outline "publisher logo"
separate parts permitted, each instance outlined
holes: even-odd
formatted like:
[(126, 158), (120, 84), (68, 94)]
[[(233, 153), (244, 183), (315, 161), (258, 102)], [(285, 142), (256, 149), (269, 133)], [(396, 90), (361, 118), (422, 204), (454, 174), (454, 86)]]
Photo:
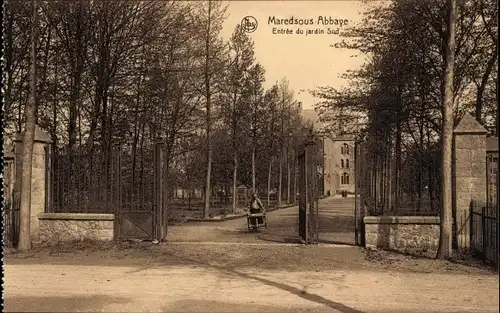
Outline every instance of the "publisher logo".
[(244, 32), (250, 33), (254, 32), (257, 28), (258, 24), (257, 20), (252, 16), (247, 16), (242, 19), (241, 24), (242, 28), (246, 31)]

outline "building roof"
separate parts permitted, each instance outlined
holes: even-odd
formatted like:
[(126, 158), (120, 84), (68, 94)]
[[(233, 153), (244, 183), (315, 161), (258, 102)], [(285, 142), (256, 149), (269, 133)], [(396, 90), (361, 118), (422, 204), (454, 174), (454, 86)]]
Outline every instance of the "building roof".
[(315, 110), (313, 109), (303, 109), (301, 113), (304, 120), (305, 121), (307, 122), (308, 121), (312, 122), (315, 129), (319, 129), (323, 127), (321, 126), (325, 126), (319, 120), (319, 116)]

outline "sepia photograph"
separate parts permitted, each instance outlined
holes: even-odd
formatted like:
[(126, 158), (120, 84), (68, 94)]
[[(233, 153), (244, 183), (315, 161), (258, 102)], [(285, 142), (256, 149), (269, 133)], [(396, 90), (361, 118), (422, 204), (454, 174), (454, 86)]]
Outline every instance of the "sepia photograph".
[(478, 313), (499, 312), (499, 212), (498, 3), (491, 0), (4, 0), (2, 8), (2, 295), (4, 312), (82, 312), (257, 313)]

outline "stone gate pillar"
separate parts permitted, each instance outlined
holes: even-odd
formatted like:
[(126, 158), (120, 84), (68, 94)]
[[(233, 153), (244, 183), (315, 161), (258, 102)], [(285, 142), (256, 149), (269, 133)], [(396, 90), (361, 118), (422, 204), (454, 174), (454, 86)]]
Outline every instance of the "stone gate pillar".
[[(39, 234), (38, 229), (39, 227), (38, 214), (45, 212), (46, 192), (47, 177), (46, 158), (45, 148), (51, 141), (49, 135), (36, 124), (33, 151), (32, 175), (31, 190), (31, 201), (30, 224), (30, 229), (31, 239), (33, 243), (39, 242)], [(14, 199), (19, 200), (21, 195), (22, 160), (23, 150), (23, 134), (19, 134), (14, 141), (15, 145), (14, 154), (15, 152), (15, 168)]]
[(469, 236), (470, 232), (469, 228), (470, 208), (471, 200), (486, 201), (486, 129), (473, 117), (467, 113), (459, 122), (453, 133), (452, 187), (452, 204), (454, 216), (455, 233), (455, 237), (458, 249), (466, 249), (470, 247)]

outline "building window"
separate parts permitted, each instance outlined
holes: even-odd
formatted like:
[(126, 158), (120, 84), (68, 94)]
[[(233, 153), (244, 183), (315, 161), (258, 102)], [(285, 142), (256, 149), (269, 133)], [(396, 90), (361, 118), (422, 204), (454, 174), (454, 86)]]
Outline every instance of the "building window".
[(347, 173), (343, 173), (343, 175), (341, 177), (341, 184), (344, 185), (348, 185), (349, 183), (349, 175)]
[(346, 168), (349, 168), (349, 161), (350, 160), (346, 159)]
[(341, 159), (341, 168), (344, 168), (344, 159)]
[(343, 145), (342, 143), (341, 150), (341, 154), (344, 155), (349, 155), (349, 148), (348, 144), (344, 143)]

